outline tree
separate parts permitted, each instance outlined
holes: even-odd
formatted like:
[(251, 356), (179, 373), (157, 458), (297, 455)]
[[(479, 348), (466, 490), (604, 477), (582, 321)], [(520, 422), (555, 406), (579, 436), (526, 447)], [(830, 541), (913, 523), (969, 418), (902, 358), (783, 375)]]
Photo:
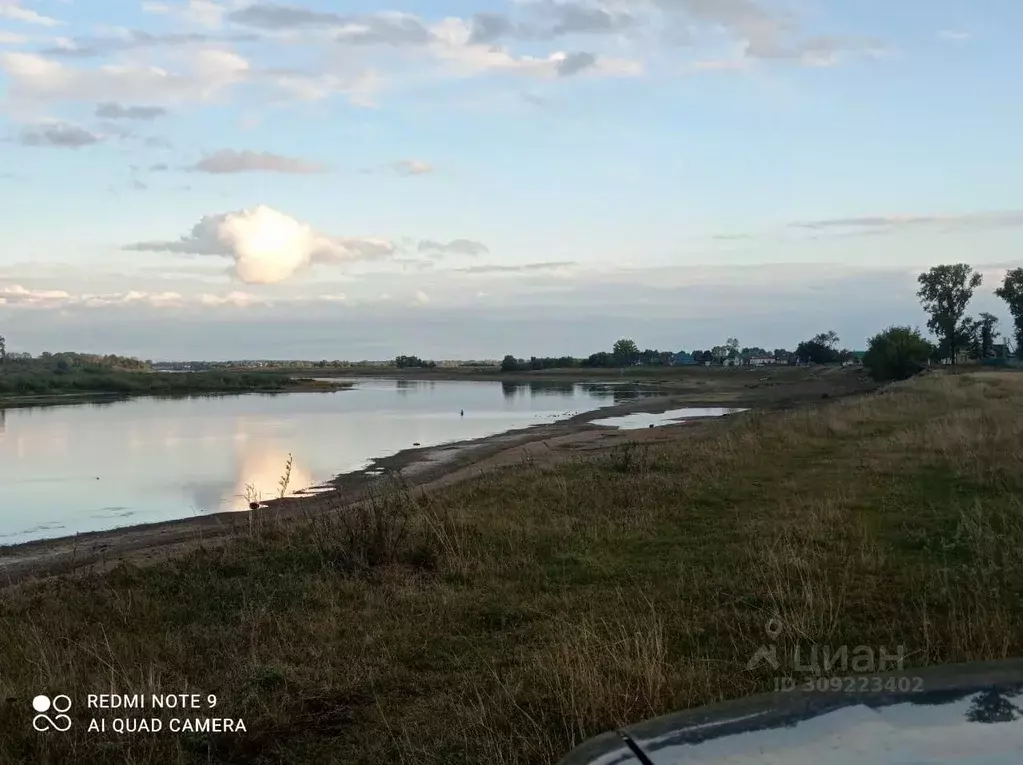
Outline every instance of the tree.
[(840, 355), (835, 346), (839, 340), (837, 335), (833, 330), (813, 336), (810, 340), (801, 342), (797, 347), (795, 353), (799, 360), (804, 363), (822, 364), (833, 363), (840, 359)]
[(965, 319), (965, 312), (974, 291), (982, 283), (982, 276), (966, 264), (936, 266), (918, 276), (920, 287), (917, 293), (923, 307), (930, 317), (927, 324), (932, 333), (939, 338), (941, 348), (948, 352), (951, 363), (955, 364), (957, 355), (969, 330), (969, 320)]
[(868, 349), (864, 359), (864, 364), (873, 378), (877, 381), (904, 380), (925, 369), (934, 347), (920, 334), (919, 330), (904, 326), (892, 326), (868, 340)]
[(738, 339), (734, 337), (731, 337), (726, 339), (727, 358), (734, 360), (739, 356), (739, 343)]
[(1002, 285), (994, 291), (996, 295), (1007, 303), (1014, 325), (1014, 336), (1017, 355), (1023, 359), (1023, 268), (1017, 268), (1008, 271), (1005, 276)]
[(504, 357), (501, 364), (501, 371), (505, 372), (516, 371), (519, 369), (520, 365), (518, 360), (513, 356), (509, 354)]
[(609, 368), (615, 366), (615, 359), (613, 355), (605, 351), (592, 354), (583, 361), (582, 366), (586, 367), (601, 368)]
[(970, 328), (970, 344), (972, 357), (981, 360), (994, 357), (994, 342), (999, 333), (995, 329), (999, 319), (990, 313), (982, 312), (979, 320), (969, 320)]
[(818, 334), (812, 338), (811, 342), (813, 342), (829, 348), (833, 348), (839, 343), (839, 336), (832, 329), (827, 332)]
[(630, 365), (639, 358), (639, 349), (635, 342), (630, 339), (620, 339), (614, 344), (612, 352), (615, 361), (618, 366), (625, 366)]
[(5, 362), (7, 357), (6, 346), (6, 341), (4, 336), (0, 334), (0, 363)]

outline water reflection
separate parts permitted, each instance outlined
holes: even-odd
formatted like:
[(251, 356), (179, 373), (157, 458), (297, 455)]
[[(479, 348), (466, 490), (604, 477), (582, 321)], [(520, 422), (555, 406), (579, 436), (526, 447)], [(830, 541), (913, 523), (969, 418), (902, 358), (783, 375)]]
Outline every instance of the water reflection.
[[(247, 440), (241, 450), (237, 475), (233, 488), (227, 495), (221, 497), (219, 505), (225, 509), (245, 510), (250, 501), (260, 502), (281, 496), (288, 468), (289, 454), (282, 446)], [(286, 485), (286, 496), (315, 485), (316, 481), (311, 471), (292, 456), (292, 462)]]
[(534, 425), (546, 424), (610, 404), (620, 396), (637, 394), (614, 386), (537, 382), (519, 383), (352, 379), (353, 388), (339, 393), (301, 392), (265, 395), (147, 398), (0, 411), (0, 536), (8, 543), (227, 510), (245, 509), (247, 493), (263, 500), (278, 496), (289, 453), (293, 455), (289, 494), (323, 484), (337, 474), (365, 467), (371, 460), (409, 448), (477, 438)]

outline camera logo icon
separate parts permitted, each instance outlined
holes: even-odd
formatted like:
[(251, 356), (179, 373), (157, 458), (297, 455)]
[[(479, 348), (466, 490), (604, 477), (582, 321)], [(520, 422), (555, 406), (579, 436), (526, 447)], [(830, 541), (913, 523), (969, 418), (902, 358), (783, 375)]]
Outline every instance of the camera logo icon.
[[(71, 718), (65, 713), (69, 711), (72, 705), (71, 699), (66, 695), (60, 694), (51, 698), (45, 695), (37, 695), (32, 702), (33, 709), (37, 712), (32, 721), (33, 728), (37, 731), (42, 732), (53, 730), (60, 732), (66, 732), (71, 728), (72, 724)], [(56, 714), (52, 716), (45, 714), (52, 710)]]

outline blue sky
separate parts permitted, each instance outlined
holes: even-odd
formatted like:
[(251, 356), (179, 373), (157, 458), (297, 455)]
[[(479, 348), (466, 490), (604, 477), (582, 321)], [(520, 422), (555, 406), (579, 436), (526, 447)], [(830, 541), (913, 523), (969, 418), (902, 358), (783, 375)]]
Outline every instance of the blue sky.
[(787, 346), (831, 328), (852, 348), (889, 323), (924, 324), (913, 294), (918, 271), (940, 262), (971, 262), (986, 278), (971, 310), (1006, 311), (990, 294), (1007, 268), (1023, 265), (1023, 151), (1018, 137), (1023, 108), (1012, 87), (1023, 60), (1016, 38), (1023, 7), (1009, 0), (913, 2), (858, 0), (434, 0), (427, 2), (253, 3), (236, 0), (0, 0), (0, 204), (4, 212), (0, 258), (0, 329), (12, 350), (80, 349), (167, 358), (272, 357), (383, 358), (405, 352), (442, 358), (593, 352), (629, 333), (642, 347), (708, 347), (734, 335), (748, 345)]

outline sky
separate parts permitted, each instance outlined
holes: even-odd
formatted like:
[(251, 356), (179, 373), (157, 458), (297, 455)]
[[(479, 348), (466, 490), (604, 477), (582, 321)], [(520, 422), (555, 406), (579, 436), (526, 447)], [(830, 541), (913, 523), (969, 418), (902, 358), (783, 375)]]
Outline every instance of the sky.
[(0, 0), (0, 328), (10, 351), (72, 350), (135, 355), (152, 360), (270, 358), (385, 359), (402, 353), (442, 359), (593, 353), (629, 336), (642, 348), (702, 350), (737, 336), (742, 346), (786, 347), (831, 328), (851, 350), (890, 324), (926, 325), (914, 291), (919, 272), (939, 263), (971, 263), (985, 278), (970, 308), (1010, 319), (994, 292), (1007, 269), (1023, 265), (1023, 102), (1014, 83), (1023, 67), (1019, 0), (439, 0), (268, 3), (237, 0)]

